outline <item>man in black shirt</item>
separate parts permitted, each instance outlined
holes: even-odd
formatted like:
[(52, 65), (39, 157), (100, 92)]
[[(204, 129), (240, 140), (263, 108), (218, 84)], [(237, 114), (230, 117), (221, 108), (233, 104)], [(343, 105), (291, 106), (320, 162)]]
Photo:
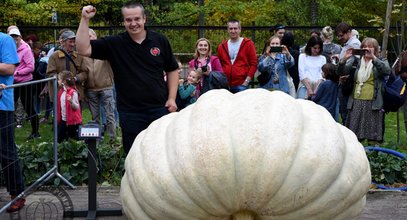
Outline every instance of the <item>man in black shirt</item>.
[[(82, 10), (82, 15), (76, 37), (76, 43), (79, 54), (97, 59), (109, 60), (114, 74), (114, 79), (117, 92), (117, 101), (120, 125), (122, 129), (123, 145), (126, 153), (128, 153), (137, 135), (149, 125), (153, 121), (170, 112), (174, 112), (178, 109), (175, 102), (178, 85), (178, 63), (173, 55), (171, 47), (166, 37), (161, 34), (145, 29), (146, 16), (143, 5), (133, 2), (128, 2), (122, 8), (122, 13), (124, 20), (124, 24), (126, 31), (117, 35), (105, 37), (97, 40), (90, 41), (88, 32), (90, 19), (96, 14), (96, 8), (92, 6), (85, 6)], [(164, 80), (164, 71), (167, 76), (167, 81)]]

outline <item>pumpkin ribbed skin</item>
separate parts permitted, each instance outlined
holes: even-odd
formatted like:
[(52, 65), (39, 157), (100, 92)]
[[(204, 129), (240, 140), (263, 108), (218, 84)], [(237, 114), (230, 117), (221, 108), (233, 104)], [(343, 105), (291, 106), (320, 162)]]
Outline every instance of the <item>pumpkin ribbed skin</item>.
[(126, 159), (125, 166), (126, 171), (121, 184), (121, 195), (124, 211), (129, 219), (227, 219), (242, 212), (257, 219), (355, 219), (361, 212), (365, 204), (365, 195), (369, 188), (371, 180), (369, 163), (362, 146), (352, 132), (334, 121), (331, 116), (324, 108), (306, 100), (296, 100), (282, 92), (259, 89), (251, 89), (234, 95), (224, 90), (213, 90), (206, 93), (197, 102), (178, 113), (169, 114), (154, 122), (137, 137)]

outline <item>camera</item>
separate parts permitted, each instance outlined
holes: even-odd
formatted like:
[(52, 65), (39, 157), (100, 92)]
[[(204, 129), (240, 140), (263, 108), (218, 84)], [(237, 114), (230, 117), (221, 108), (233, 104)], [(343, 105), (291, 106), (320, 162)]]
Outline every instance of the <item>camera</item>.
[(284, 47), (278, 46), (271, 46), (270, 49), (270, 53), (281, 53), (283, 48)]
[(357, 55), (364, 56), (367, 51), (368, 50), (362, 49), (353, 49), (352, 52), (353, 55)]
[(202, 71), (203, 72), (207, 72), (208, 68), (208, 66), (206, 65), (201, 67)]

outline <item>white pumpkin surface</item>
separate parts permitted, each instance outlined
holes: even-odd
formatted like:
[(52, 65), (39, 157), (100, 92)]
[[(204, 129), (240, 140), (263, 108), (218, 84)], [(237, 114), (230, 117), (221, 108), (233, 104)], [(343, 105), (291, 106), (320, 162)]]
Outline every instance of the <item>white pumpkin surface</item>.
[(225, 90), (212, 90), (200, 97), (196, 103), (177, 113), (172, 113), (155, 121), (137, 137), (126, 159), (125, 166), (126, 171), (121, 184), (121, 195), (124, 212), (129, 219), (187, 219), (288, 219), (356, 219), (363, 210), (371, 180), (369, 163), (363, 147), (358, 141), (354, 133), (336, 122), (324, 108), (310, 101), (293, 99), (287, 94), (277, 91), (270, 92), (263, 89), (251, 89), (233, 95)]

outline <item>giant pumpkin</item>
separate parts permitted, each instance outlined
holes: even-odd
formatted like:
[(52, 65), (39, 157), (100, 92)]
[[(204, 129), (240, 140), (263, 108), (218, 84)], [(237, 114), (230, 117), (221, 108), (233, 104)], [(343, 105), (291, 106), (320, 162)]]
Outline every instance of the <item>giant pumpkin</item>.
[(345, 219), (355, 219), (362, 211), (366, 201), (365, 196), (369, 188), (371, 179), (369, 164), (364, 149), (352, 132), (336, 122), (324, 108), (309, 101), (292, 99), (289, 95), (277, 91), (271, 92), (261, 89), (252, 89), (232, 95), (227, 90), (212, 90), (203, 95), (197, 102), (178, 113), (169, 114), (154, 122), (137, 137), (126, 159), (125, 166), (126, 171), (121, 184), (121, 197), (125, 214), (131, 219), (226, 219)]

